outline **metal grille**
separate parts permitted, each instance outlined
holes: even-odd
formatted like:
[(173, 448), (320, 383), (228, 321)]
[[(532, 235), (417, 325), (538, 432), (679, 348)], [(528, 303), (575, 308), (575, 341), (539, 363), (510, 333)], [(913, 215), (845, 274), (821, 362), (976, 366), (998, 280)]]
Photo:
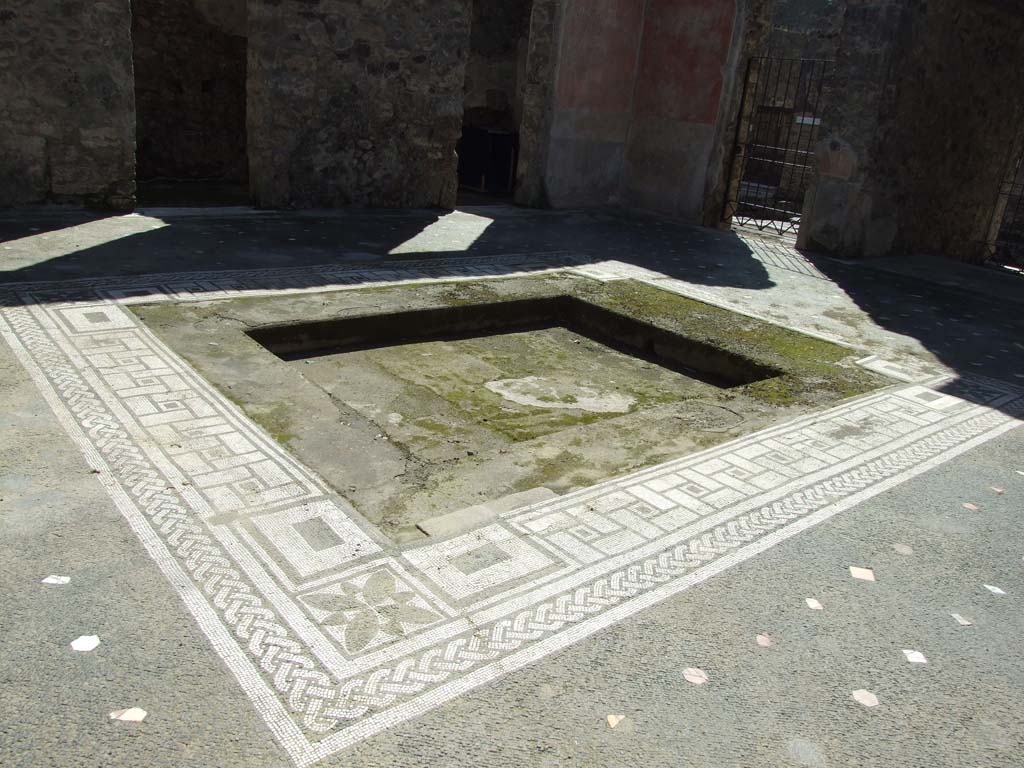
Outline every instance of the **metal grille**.
[(738, 133), (724, 213), (726, 220), (782, 233), (795, 232), (798, 228), (805, 194), (813, 176), (813, 148), (820, 132), (822, 95), (826, 83), (833, 71), (833, 62), (828, 60), (756, 57), (749, 61)]
[(992, 260), (1004, 264), (1020, 267), (1024, 267), (1024, 158), (1017, 158), (1008, 169), (1000, 193), (1000, 206), (1003, 211), (1000, 227), (995, 242), (991, 248)]

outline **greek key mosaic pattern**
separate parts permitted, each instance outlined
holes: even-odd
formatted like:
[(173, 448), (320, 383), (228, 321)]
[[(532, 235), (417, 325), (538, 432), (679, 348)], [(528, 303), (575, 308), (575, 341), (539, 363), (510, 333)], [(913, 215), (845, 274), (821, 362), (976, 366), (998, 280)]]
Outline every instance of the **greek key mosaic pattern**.
[(1024, 392), (1003, 382), (975, 379), (944, 382), (939, 389), (907, 383), (670, 463), (512, 512), (469, 534), (403, 549), (388, 542), (348, 504), (221, 397), (121, 305), (143, 300), (190, 300), (351, 287), (433, 279), (468, 279), (577, 266), (570, 255), (504, 258), (500, 265), (462, 260), (396, 263), (357, 270), (281, 270), (1, 287), (0, 331), (111, 492), (111, 496), (296, 764), (305, 766), (579, 640), (1017, 425)]

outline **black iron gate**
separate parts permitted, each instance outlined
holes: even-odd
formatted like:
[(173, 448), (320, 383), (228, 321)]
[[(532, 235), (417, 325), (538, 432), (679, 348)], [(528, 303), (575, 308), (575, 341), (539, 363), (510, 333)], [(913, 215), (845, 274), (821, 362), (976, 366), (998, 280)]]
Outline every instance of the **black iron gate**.
[(1000, 192), (997, 213), (1001, 211), (1001, 222), (994, 242), (989, 244), (991, 260), (1001, 264), (1019, 267), (1024, 267), (1024, 158), (1016, 157), (1007, 169)]
[(833, 71), (833, 62), (828, 60), (763, 57), (754, 57), (748, 64), (741, 114), (724, 211), (725, 220), (783, 233), (794, 232), (798, 229), (804, 197), (813, 175), (813, 149), (820, 130), (822, 97), (825, 86)]

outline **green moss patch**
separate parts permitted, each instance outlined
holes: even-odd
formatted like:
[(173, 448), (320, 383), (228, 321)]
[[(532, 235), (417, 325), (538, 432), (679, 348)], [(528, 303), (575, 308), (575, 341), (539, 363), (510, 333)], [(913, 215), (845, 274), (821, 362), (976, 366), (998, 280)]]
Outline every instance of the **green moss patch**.
[[(886, 385), (885, 378), (855, 366), (849, 349), (634, 281), (601, 282), (560, 273), (537, 277), (383, 287), (327, 293), (132, 307), (133, 311), (207, 379), (388, 534), (407, 529), (417, 521), (541, 485), (563, 492), (702, 449)], [(500, 304), (527, 312), (531, 302), (563, 298), (650, 326), (630, 343), (651, 353), (638, 356), (625, 347), (557, 325), (405, 341), (380, 347), (371, 343), (342, 352), (325, 349), (283, 360), (257, 341), (260, 329), (458, 307), (474, 310)], [(712, 378), (688, 374), (686, 366), (666, 366), (658, 355), (666, 333), (694, 344), (693, 364), (714, 367), (716, 356), (752, 373), (718, 386)]]

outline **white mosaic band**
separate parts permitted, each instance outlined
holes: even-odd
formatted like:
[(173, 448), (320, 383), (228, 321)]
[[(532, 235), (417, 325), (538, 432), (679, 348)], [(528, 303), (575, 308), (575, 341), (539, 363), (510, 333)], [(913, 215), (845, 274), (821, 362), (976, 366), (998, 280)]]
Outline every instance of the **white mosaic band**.
[(0, 287), (0, 331), (101, 479), (124, 516), (296, 765), (307, 765), (472, 689), (551, 654), (1019, 425), (1024, 390), (981, 377), (944, 382), (940, 391), (917, 384), (901, 385), (687, 457), (510, 513), (475, 532), (404, 549), (393, 545), (310, 470), (296, 461), (120, 305), (142, 301), (214, 299), (336, 290), (431, 280), (473, 280), (576, 268), (581, 260), (568, 254), (390, 263), (385, 266), (227, 272)]

